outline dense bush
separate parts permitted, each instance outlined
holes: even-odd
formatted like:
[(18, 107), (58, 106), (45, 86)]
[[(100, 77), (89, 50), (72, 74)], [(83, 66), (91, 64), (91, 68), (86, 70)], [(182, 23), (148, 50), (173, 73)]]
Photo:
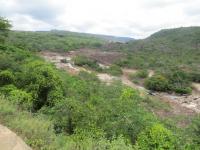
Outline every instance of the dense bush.
[(177, 70), (172, 70), (166, 73), (165, 76), (168, 78), (169, 82), (169, 86), (171, 91), (175, 91), (176, 93), (185, 94), (190, 94), (192, 90), (190, 86), (190, 80), (189, 75), (185, 72), (179, 69), (175, 69)]
[(147, 129), (146, 130), (141, 132), (138, 136), (137, 142), (136, 145), (137, 148), (143, 150), (169, 150), (176, 149), (176, 139), (172, 132), (165, 128), (161, 125), (159, 124), (157, 124)]
[(0, 88), (0, 92), (4, 94), (5, 96), (9, 96), (9, 93), (14, 90), (17, 90), (17, 87), (12, 84), (8, 84), (10, 85), (6, 85)]
[(192, 92), (191, 85), (190, 76), (185, 72), (181, 70), (177, 69), (176, 70), (172, 69), (174, 70), (169, 70), (162, 72), (159, 74), (155, 74), (155, 75), (151, 77), (146, 80), (145, 85), (148, 89), (156, 91), (171, 92), (175, 92), (181, 94), (189, 94)]
[[(156, 119), (151, 115), (146, 112), (143, 108), (138, 105), (140, 100), (139, 93), (131, 89), (120, 89), (120, 85), (116, 86), (103, 87), (93, 83), (84, 84), (83, 81), (77, 81), (76, 91), (70, 94), (74, 95), (72, 99), (67, 99), (62, 102), (57, 104), (54, 108), (56, 112), (55, 123), (55, 128), (57, 132), (65, 132), (69, 134), (73, 134), (76, 129), (84, 129), (90, 131), (94, 129), (99, 129), (103, 131), (106, 137), (110, 139), (114, 136), (122, 135), (134, 143), (138, 133), (153, 122), (156, 122)], [(104, 93), (103, 95), (99, 93)]]
[(17, 85), (21, 88), (25, 89), (28, 92), (32, 94), (34, 99), (33, 104), (34, 111), (35, 110), (39, 110), (41, 107), (46, 106), (53, 106), (55, 102), (60, 100), (63, 98), (63, 94), (64, 94), (61, 80), (56, 72), (53, 68), (53, 67), (41, 61), (31, 61), (27, 63), (24, 67), (23, 73), (21, 73), (19, 78), (18, 79), (18, 83)]
[(12, 72), (7, 70), (3, 71), (1, 71), (0, 74), (0, 86), (7, 85), (8, 84), (12, 84), (14, 81), (14, 76)]
[(160, 75), (155, 75), (149, 78), (145, 81), (145, 86), (149, 89), (155, 91), (168, 91), (169, 87), (169, 82), (164, 76)]
[(147, 78), (148, 76), (148, 71), (144, 69), (142, 70), (140, 70), (136, 72), (135, 76), (138, 78)]
[(18, 90), (17, 89), (15, 90), (10, 91), (8, 98), (9, 100), (15, 103), (21, 107), (21, 108), (31, 110), (31, 109), (33, 105), (32, 106), (33, 100), (33, 99), (30, 93), (24, 92), (26, 91)]
[(98, 65), (97, 61), (91, 59), (84, 56), (76, 56), (73, 60), (75, 65), (86, 67), (88, 67), (95, 70), (100, 70), (100, 66)]
[(108, 69), (105, 69), (105, 73), (106, 72), (114, 76), (118, 76), (123, 74), (121, 73), (123, 73), (121, 68), (119, 66), (115, 65), (111, 65)]

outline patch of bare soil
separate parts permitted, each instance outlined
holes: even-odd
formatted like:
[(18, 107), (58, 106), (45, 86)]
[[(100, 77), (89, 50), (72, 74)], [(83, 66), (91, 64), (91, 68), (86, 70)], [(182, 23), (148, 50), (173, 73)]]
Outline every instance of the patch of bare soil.
[[(62, 69), (68, 72), (69, 73), (75, 75), (73, 74), (78, 74), (81, 69), (81, 68), (74, 65), (73, 64), (72, 60), (71, 62), (71, 57), (74, 55), (70, 53), (59, 53), (53, 52), (43, 51), (45, 52), (41, 52), (40, 55), (41, 56), (46, 60), (50, 62), (54, 63), (57, 68)], [(66, 60), (68, 62), (64, 63), (62, 62), (62, 60)]]
[(25, 142), (14, 133), (6, 127), (5, 127), (1, 125), (0, 126), (0, 150), (31, 150), (31, 148), (26, 145)]
[(101, 73), (97, 74), (97, 77), (103, 82), (108, 83), (106, 84), (110, 84), (115, 80), (119, 80), (119, 78), (115, 77), (105, 73)]

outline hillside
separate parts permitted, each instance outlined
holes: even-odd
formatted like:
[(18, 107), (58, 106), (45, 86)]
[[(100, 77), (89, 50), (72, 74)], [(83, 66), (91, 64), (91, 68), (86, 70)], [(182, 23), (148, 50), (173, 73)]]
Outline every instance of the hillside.
[(159, 50), (163, 51), (176, 50), (195, 50), (199, 51), (200, 49), (200, 27), (183, 27), (181, 28), (169, 29), (165, 29), (158, 32), (143, 40), (133, 41), (135, 42), (129, 42), (127, 46), (131, 50)]
[(147, 38), (142, 40), (138, 40), (124, 44), (117, 48), (124, 52), (129, 54), (128, 55), (127, 59), (122, 61), (120, 64), (123, 66), (141, 68), (149, 68), (156, 69), (169, 67), (171, 66), (184, 67), (187, 69), (191, 69), (200, 70), (200, 58), (199, 60), (200, 54), (200, 27), (187, 27), (183, 28), (171, 29), (162, 30), (154, 34)]
[(7, 39), (7, 43), (9, 44), (13, 44), (18, 47), (27, 49), (33, 51), (49, 50), (50, 51), (60, 51), (60, 52), (78, 49), (83, 48), (98, 48), (107, 43), (112, 42), (121, 42), (123, 43), (132, 40), (131, 38), (123, 37), (119, 37), (104, 35), (93, 34), (81, 33), (65, 31), (57, 30), (53, 30), (51, 31), (38, 31), (34, 32), (28, 31), (10, 31), (9, 37)]

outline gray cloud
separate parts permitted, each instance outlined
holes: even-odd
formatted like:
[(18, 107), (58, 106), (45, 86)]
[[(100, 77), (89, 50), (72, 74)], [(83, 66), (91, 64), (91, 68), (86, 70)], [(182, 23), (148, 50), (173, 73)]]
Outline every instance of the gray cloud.
[[(18, 14), (19, 15), (27, 15), (37, 20), (43, 20), (41, 21), (51, 22), (64, 11), (64, 6), (60, 5), (54, 5), (51, 3), (49, 3), (49, 0), (2, 0), (2, 3), (6, 5), (1, 5), (0, 6), (0, 13), (6, 15), (10, 16)], [(1, 1), (0, 3), (1, 4)]]
[(60, 0), (0, 0), (0, 15), (4, 16), (11, 20), (15, 29), (20, 30), (42, 30), (59, 29), (93, 33), (117, 35), (121, 36), (146, 37), (154, 32), (164, 28), (169, 28), (183, 26), (200, 25), (200, 8), (199, 10), (200, 0), (193, 0), (192, 2), (187, 0), (140, 0), (142, 1), (134, 0), (100, 0)]

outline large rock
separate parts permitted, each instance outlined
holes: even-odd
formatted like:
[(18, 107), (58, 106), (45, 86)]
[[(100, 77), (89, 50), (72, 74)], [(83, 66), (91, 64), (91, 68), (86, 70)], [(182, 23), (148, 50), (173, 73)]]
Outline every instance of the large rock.
[(10, 130), (8, 128), (1, 125), (0, 126), (0, 150), (31, 150), (31, 148), (27, 146), (23, 140)]

